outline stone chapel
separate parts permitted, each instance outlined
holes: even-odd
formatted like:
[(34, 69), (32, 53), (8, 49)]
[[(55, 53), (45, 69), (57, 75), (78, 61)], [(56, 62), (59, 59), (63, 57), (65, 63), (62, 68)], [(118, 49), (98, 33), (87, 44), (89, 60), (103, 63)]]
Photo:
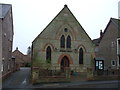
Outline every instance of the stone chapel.
[[(80, 24), (68, 7), (67, 5), (64, 5), (64, 7), (56, 16), (45, 28), (34, 40), (32, 43), (32, 62), (33, 64), (37, 59), (38, 61), (41, 59), (46, 62), (47, 61), (50, 63), (51, 67), (52, 70), (57, 69), (55, 70), (60, 70), (64, 71), (66, 68), (70, 68), (70, 70), (76, 70), (76, 72), (82, 72), (87, 74), (87, 68), (90, 68), (95, 66), (92, 64), (94, 57), (94, 46), (91, 39)], [(35, 67), (34, 64), (32, 66), (33, 69)], [(34, 72), (34, 70), (31, 71)]]

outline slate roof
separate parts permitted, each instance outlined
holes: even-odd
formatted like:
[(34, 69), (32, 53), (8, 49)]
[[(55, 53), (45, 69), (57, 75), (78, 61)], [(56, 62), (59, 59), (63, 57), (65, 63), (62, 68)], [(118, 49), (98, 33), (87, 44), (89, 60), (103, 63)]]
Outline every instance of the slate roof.
[(0, 17), (1, 19), (5, 17), (7, 13), (12, 6), (11, 4), (0, 4)]
[(111, 20), (116, 26), (120, 31), (120, 19), (111, 18)]
[(120, 30), (120, 19), (110, 18), (110, 20), (105, 29), (103, 33), (104, 35), (105, 33), (106, 32), (108, 27), (109, 27), (109, 26), (112, 21), (113, 25), (116, 27), (116, 31), (117, 29), (119, 34)]
[[(110, 18), (110, 20), (105, 29), (103, 33), (103, 37), (105, 33), (111, 22), (114, 24), (114, 25), (118, 30), (120, 33), (120, 19)], [(102, 38), (101, 39), (99, 38), (92, 40), (95, 45), (98, 46)]]

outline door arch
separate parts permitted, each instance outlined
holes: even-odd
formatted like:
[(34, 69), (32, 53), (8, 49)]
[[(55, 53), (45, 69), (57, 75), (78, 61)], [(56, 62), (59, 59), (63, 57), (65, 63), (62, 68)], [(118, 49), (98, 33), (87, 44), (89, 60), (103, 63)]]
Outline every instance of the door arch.
[(61, 61), (60, 66), (61, 64), (61, 70), (64, 71), (66, 71), (64, 70), (70, 66), (70, 64), (69, 60), (67, 56), (64, 56)]

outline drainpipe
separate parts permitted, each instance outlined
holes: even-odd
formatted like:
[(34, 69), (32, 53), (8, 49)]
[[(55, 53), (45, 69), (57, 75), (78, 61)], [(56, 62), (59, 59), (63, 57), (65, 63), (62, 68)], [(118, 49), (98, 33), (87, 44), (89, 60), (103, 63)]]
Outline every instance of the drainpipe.
[(117, 38), (117, 68), (118, 70), (120, 65), (119, 64), (120, 59), (119, 61), (120, 50), (119, 52), (120, 47), (119, 46), (119, 42), (120, 38)]

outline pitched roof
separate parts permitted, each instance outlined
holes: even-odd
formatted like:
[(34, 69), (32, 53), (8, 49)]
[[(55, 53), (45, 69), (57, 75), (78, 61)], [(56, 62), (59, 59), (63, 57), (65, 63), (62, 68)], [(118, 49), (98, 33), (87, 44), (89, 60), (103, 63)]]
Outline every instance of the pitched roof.
[(23, 56), (25, 55), (17, 49), (12, 52), (13, 54), (14, 57), (14, 53), (18, 53)]
[[(33, 41), (34, 42), (46, 29), (47, 28), (57, 19), (58, 19), (58, 16), (66, 10), (71, 14), (74, 19), (75, 20), (76, 20), (80, 27), (81, 29), (82, 27), (82, 29), (86, 35), (87, 35), (90, 40), (91, 40), (91, 39), (87, 33), (85, 31), (81, 25), (73, 14), (70, 10), (67, 5), (64, 5), (64, 7), (55, 17), (44, 29)], [(62, 18), (61, 20), (67, 19), (63, 17)]]
[(0, 4), (0, 18), (4, 18), (9, 10), (12, 6), (11, 4)]
[(111, 20), (116, 26), (120, 31), (120, 19), (111, 18)]
[[(118, 31), (118, 33), (120, 33), (120, 19), (110, 18), (110, 19), (103, 33), (103, 37), (105, 33), (111, 22), (112, 22)], [(101, 39), (99, 38), (93, 40), (93, 42), (95, 45), (99, 45), (99, 44), (102, 39), (102, 36)], [(120, 35), (119, 35), (119, 36), (120, 36)]]
[(120, 19), (110, 18), (109, 22), (106, 27), (103, 33), (103, 37), (105, 33), (111, 22), (114, 23), (112, 24), (116, 27), (116, 31), (117, 29), (120, 33)]

